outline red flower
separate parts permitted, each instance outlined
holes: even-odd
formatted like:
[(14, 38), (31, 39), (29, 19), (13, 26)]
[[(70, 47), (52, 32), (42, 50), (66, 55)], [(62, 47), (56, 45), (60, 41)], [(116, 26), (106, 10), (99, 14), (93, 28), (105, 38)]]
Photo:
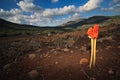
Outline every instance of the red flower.
[(91, 38), (98, 38), (98, 34), (99, 24), (95, 24), (93, 28), (89, 28), (87, 32), (88, 36)]

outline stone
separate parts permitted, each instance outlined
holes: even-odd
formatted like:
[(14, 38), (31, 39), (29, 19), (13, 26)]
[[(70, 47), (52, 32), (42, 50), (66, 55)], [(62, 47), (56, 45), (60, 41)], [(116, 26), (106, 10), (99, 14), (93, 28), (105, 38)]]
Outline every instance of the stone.
[(50, 52), (54, 52), (55, 50), (56, 49), (51, 49)]
[(63, 49), (63, 51), (68, 52), (69, 50), (70, 49), (67, 48)]
[(87, 51), (87, 48), (84, 46), (83, 46), (79, 49), (82, 51)]
[(91, 80), (95, 80), (97, 79), (93, 77), (91, 78), (89, 79)]
[(38, 77), (39, 75), (38, 71), (37, 70), (33, 70), (29, 72), (28, 73), (29, 77), (32, 79), (34, 79)]
[(108, 50), (112, 48), (112, 46), (108, 46), (104, 49)]
[(58, 61), (56, 61), (55, 63), (57, 66), (58, 62)]
[(111, 69), (109, 69), (108, 74), (114, 74), (114, 71)]
[(71, 50), (70, 52), (73, 53), (75, 52)]
[(75, 48), (77, 49), (79, 47), (76, 46)]
[(88, 59), (87, 58), (84, 58), (80, 59), (80, 64), (88, 63)]
[(49, 55), (49, 53), (47, 53), (43, 56), (46, 57), (50, 56)]
[(43, 50), (41, 49), (39, 49), (35, 52), (38, 53), (39, 53)]
[(120, 48), (120, 46), (116, 47), (119, 48)]
[(3, 66), (3, 69), (8, 69), (11, 65), (12, 64), (7, 64)]
[(32, 60), (37, 56), (34, 54), (29, 54), (28, 57), (31, 61)]

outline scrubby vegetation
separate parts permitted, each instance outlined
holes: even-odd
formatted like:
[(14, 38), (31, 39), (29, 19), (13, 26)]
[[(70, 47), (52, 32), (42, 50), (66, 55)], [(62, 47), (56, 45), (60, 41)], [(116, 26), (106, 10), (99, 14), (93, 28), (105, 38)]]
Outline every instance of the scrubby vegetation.
[[(92, 70), (92, 73), (88, 68), (87, 64), (88, 65), (90, 49), (90, 41), (88, 38), (86, 34), (88, 28), (94, 25), (92, 24), (85, 24), (80, 26), (74, 27), (61, 27), (53, 28), (55, 27), (48, 28), (50, 27), (42, 28), (36, 28), (31, 27), (30, 29), (27, 27), (23, 29), (18, 29), (18, 26), (16, 30), (14, 27), (11, 27), (15, 29), (9, 29), (7, 26), (6, 30), (2, 28), (0, 29), (4, 30), (0, 32), (0, 70), (2, 71), (2, 75), (1, 75), (3, 80), (16, 80), (14, 79), (22, 80), (26, 80), (30, 79), (37, 80), (56, 80), (58, 79), (63, 80), (67, 79), (78, 80), (82, 77), (81, 80), (93, 79), (100, 80), (106, 79), (113, 80), (119, 80), (120, 72), (119, 64), (120, 60), (119, 61), (120, 56), (119, 51), (120, 53), (120, 42), (119, 44), (120, 36), (120, 16), (115, 16), (117, 17), (111, 17), (103, 22), (100, 23), (100, 28), (99, 37), (97, 41), (97, 53), (97, 67)], [(62, 75), (65, 74), (64, 76)]]

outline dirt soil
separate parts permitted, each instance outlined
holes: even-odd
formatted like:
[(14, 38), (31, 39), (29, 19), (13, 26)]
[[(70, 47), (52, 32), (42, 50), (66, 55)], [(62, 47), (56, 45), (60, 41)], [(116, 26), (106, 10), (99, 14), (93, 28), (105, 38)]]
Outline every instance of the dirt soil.
[[(71, 47), (62, 47), (63, 45), (59, 47), (54, 45), (49, 45), (53, 43), (52, 40), (58, 36), (58, 34), (53, 35), (52, 37), (48, 36), (45, 36), (47, 37), (37, 35), (35, 36), (25, 36), (1, 38), (1, 42), (0, 44), (9, 42), (22, 41), (30, 39), (35, 40), (35, 41), (38, 40), (42, 43), (43, 42), (44, 44), (33, 50), (25, 52), (26, 54), (19, 56), (12, 62), (7, 63), (3, 65), (2, 63), (1, 65), (2, 67), (0, 72), (1, 78), (0, 80), (120, 80), (120, 34), (120, 28), (119, 28), (115, 26), (111, 26), (107, 27), (104, 27), (100, 29), (100, 35), (98, 39), (97, 40), (97, 49), (96, 66), (90, 69), (88, 65), (89, 65), (90, 55), (90, 40), (87, 36), (86, 34), (86, 30), (79, 34), (79, 36), (75, 42)], [(61, 36), (65, 36), (62, 34), (67, 34), (65, 33), (61, 34), (59, 34), (59, 39), (60, 37)], [(77, 33), (74, 34), (77, 35)], [(67, 33), (70, 34), (72, 33)], [(36, 44), (31, 44), (34, 45)], [(49, 38), (49, 42), (48, 40)]]

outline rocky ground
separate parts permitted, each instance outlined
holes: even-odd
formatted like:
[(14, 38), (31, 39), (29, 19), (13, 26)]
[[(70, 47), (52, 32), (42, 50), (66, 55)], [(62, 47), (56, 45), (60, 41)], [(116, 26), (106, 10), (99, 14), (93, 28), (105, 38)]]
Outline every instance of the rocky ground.
[(100, 27), (100, 32), (99, 37), (97, 40), (97, 55), (96, 66), (91, 69), (88, 67), (89, 63), (90, 55), (90, 39), (87, 37), (86, 32), (87, 30), (78, 31), (59, 34), (50, 35), (46, 36), (38, 35), (30, 36), (7, 37), (1, 37), (0, 40), (0, 53), (1, 51), (0, 65), (1, 69), (0, 74), (1, 78), (0, 80), (119, 80), (120, 78), (120, 29), (120, 25), (116, 25), (114, 24), (112, 25), (104, 26)]

